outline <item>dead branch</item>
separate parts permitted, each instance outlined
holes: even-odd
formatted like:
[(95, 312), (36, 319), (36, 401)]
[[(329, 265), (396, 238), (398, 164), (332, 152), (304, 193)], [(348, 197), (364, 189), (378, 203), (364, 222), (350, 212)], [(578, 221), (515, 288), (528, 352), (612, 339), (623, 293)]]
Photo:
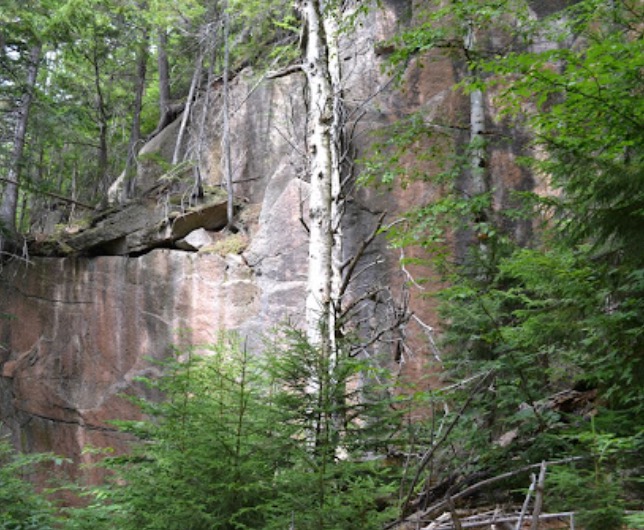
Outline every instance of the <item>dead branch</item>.
[[(466, 488), (460, 492), (452, 495), (452, 500), (455, 501), (464, 498), (485, 487), (500, 481), (507, 479), (534, 469), (541, 468), (543, 463), (531, 464), (478, 482)], [(447, 509), (447, 501), (443, 499), (424, 510), (420, 513), (415, 514), (411, 517), (415, 520), (421, 520), (427, 518), (433, 513)], [(577, 461), (581, 461), (590, 458), (587, 456), (575, 456), (553, 461), (545, 462), (547, 466), (559, 465)], [(394, 528), (406, 519), (399, 519), (386, 526), (384, 530)], [(483, 381), (487, 379), (488, 373)]]
[(285, 133), (282, 132), (280, 128), (275, 125), (273, 125), (273, 129), (279, 134), (281, 138), (287, 142), (293, 149), (295, 151), (302, 157), (306, 157), (306, 153), (303, 152), (294, 142), (294, 141), (287, 137)]
[(450, 494), (448, 493), (447, 495), (448, 507), (451, 517), (454, 529), (457, 530), (463, 530), (460, 518), (458, 517), (454, 503)]
[[(282, 77), (288, 75), (287, 73), (274, 77), (270, 77), (271, 72), (269, 71), (259, 78), (255, 84), (247, 93), (240, 103), (232, 110), (231, 115), (234, 116), (242, 107), (248, 100), (261, 84), (264, 80), (269, 79), (274, 79), (278, 77)], [(275, 58), (271, 64), (271, 67), (275, 65), (282, 58), (282, 53), (275, 57)], [(293, 67), (298, 67), (301, 71), (301, 65), (293, 65)], [(297, 69), (292, 70), (297, 72)], [(236, 73), (232, 76), (235, 77)]]
[(365, 351), (371, 346), (381, 340), (383, 336), (397, 329), (404, 323), (400, 321), (396, 321), (389, 326), (380, 330), (374, 335), (365, 343), (363, 343), (355, 347), (354, 350), (359, 351)]
[(433, 328), (424, 322), (418, 317), (414, 314), (410, 315), (424, 330), (429, 342), (432, 353), (436, 361), (442, 364), (442, 360), (441, 356), (440, 351), (433, 336)]
[(386, 212), (382, 212), (379, 217), (374, 228), (370, 234), (362, 241), (360, 246), (354, 255), (346, 266), (347, 270), (344, 276), (341, 286), (340, 286), (338, 298), (340, 298), (344, 295), (358, 263), (367, 248), (376, 237), (382, 225), (382, 223), (386, 215)]
[(531, 483), (529, 487), (520, 513), (519, 518), (516, 525), (515, 530), (520, 530), (528, 507), (532, 492), (533, 492), (536, 485), (536, 476), (533, 472), (531, 475)]
[(539, 526), (539, 518), (541, 511), (543, 503), (544, 488), (545, 482), (546, 468), (546, 464), (544, 460), (541, 465), (539, 476), (536, 487), (535, 500), (532, 521), (531, 530), (538, 530)]
[(46, 196), (54, 198), (71, 204), (80, 206), (86, 209), (94, 210), (95, 206), (87, 204), (77, 200), (69, 198), (59, 194), (42, 190), (36, 190), (29, 186), (23, 183), (20, 183), (4, 177), (0, 177), (0, 181), (18, 186), (23, 188), (32, 193)]
[(279, 70), (267, 72), (265, 78), (270, 80), (279, 78), (287, 76), (293, 73), (300, 72), (302, 71), (302, 64), (293, 64), (295, 65), (290, 65), (283, 68)]
[(404, 264), (405, 258), (404, 250), (401, 246), (400, 251), (400, 256), (399, 261), (401, 269), (410, 282), (411, 283), (420, 290), (424, 292), (425, 288), (416, 282), (416, 281), (411, 274), (407, 269)]
[(346, 319), (351, 311), (362, 302), (371, 298), (375, 296), (379, 292), (383, 289), (381, 285), (377, 285), (366, 291), (360, 296), (350, 302), (348, 306), (342, 309), (338, 319), (342, 321)]
[(186, 131), (187, 124), (191, 113), (196, 91), (201, 78), (201, 70), (204, 58), (204, 53), (202, 50), (197, 59), (195, 69), (193, 75), (185, 108), (182, 117), (179, 130), (176, 141), (172, 158), (172, 165), (176, 165), (180, 162), (179, 158), (184, 136)]
[[(493, 525), (497, 525), (505, 523), (513, 523), (519, 521), (519, 515), (513, 514), (499, 517), (497, 514), (482, 514), (460, 519), (460, 527), (463, 529), (486, 527)], [(449, 521), (441, 522), (437, 521), (424, 528), (428, 530), (457, 530), (457, 526)], [(540, 514), (539, 520), (546, 520), (570, 518), (574, 516), (575, 512), (560, 512), (554, 513)]]
[[(409, 488), (409, 491), (401, 510), (403, 514), (408, 507), (421, 474), (430, 462), (435, 452), (447, 438), (471, 403), (474, 397), (484, 386), (493, 371), (489, 371), (484, 378), (479, 381), (476, 386), (469, 395), (467, 399), (447, 428), (439, 440), (434, 443), (428, 450), (423, 457)], [(454, 500), (462, 496), (458, 494), (454, 496), (449, 497)], [(448, 501), (442, 501), (444, 505)]]

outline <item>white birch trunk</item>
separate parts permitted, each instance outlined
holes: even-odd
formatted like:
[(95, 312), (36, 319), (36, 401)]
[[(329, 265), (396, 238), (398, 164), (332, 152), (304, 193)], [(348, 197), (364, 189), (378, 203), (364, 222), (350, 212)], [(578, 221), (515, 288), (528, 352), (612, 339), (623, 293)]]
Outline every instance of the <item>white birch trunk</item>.
[[(483, 143), (485, 130), (485, 113), (484, 96), (482, 90), (477, 89), (470, 92), (470, 160), (472, 180), (472, 196), (479, 195), (488, 191), (485, 175), (485, 151)], [(474, 52), (476, 43), (475, 40), (474, 29), (470, 23), (464, 44), (467, 54)], [(474, 77), (477, 73), (470, 67), (470, 75)]]
[(342, 276), (341, 265), (343, 261), (343, 246), (342, 219), (344, 207), (342, 195), (342, 177), (341, 162), (343, 145), (344, 113), (342, 94), (342, 75), (340, 57), (338, 30), (338, 20), (341, 15), (340, 10), (337, 6), (333, 11), (327, 12), (324, 17), (324, 25), (328, 50), (327, 54), (332, 93), (333, 120), (331, 130), (331, 225), (333, 241), (331, 257), (331, 303), (329, 319), (329, 340), (331, 351), (331, 366), (335, 366), (338, 347), (336, 343), (336, 317), (341, 311), (340, 291), (342, 283)]
[[(483, 91), (477, 88), (470, 93), (470, 177), (471, 181), (469, 186), (471, 197), (474, 198), (488, 192), (489, 188), (487, 173), (487, 162), (484, 136), (485, 130), (485, 107)], [(488, 221), (486, 209), (477, 213), (476, 225), (479, 255), (484, 263), (489, 256), (488, 233), (482, 229)], [(465, 49), (469, 62), (469, 74), (475, 81), (478, 74), (476, 68), (472, 65), (470, 55), (475, 52), (476, 42), (473, 24), (470, 22), (464, 42)], [(479, 277), (484, 278), (485, 273), (483, 268)]]
[(309, 265), (307, 290), (306, 315), (307, 337), (312, 344), (320, 347), (323, 355), (329, 355), (330, 351), (329, 337), (331, 332), (332, 251), (333, 245), (332, 214), (332, 183), (333, 165), (331, 128), (333, 123), (333, 95), (329, 69), (327, 44), (322, 15), (322, 8), (320, 0), (303, 0), (301, 5), (304, 18), (307, 25), (307, 43), (304, 67), (308, 83), (308, 119), (307, 130), (310, 184), (309, 213), (310, 217)]
[(485, 150), (482, 144), (485, 127), (484, 98), (483, 93), (480, 89), (476, 89), (470, 95), (470, 102), (471, 112), (470, 118), (471, 136), (470, 140), (472, 148), (471, 157), (471, 161), (473, 181), (473, 190), (475, 195), (487, 192), (487, 186), (485, 180)]
[[(342, 355), (342, 345), (338, 343), (336, 334), (340, 325), (337, 319), (342, 312), (342, 296), (341, 292), (343, 283), (342, 267), (343, 259), (343, 239), (342, 222), (345, 206), (342, 190), (344, 174), (342, 170), (342, 159), (346, 148), (344, 134), (346, 120), (343, 95), (339, 40), (339, 24), (342, 14), (341, 1), (325, 11), (324, 26), (326, 35), (329, 76), (331, 83), (333, 120), (331, 126), (331, 226), (332, 233), (330, 310), (328, 322), (329, 354), (329, 374), (331, 383), (335, 388), (340, 383), (337, 379), (337, 367)], [(342, 460), (349, 456), (342, 439), (343, 427), (347, 418), (341, 413), (334, 413), (331, 418), (336, 432), (340, 435), (335, 450), (335, 457)], [(342, 388), (342, 397), (338, 396), (343, 402), (346, 390)], [(343, 410), (344, 406), (338, 406), (338, 410)], [(335, 405), (344, 405), (344, 403), (335, 403)]]

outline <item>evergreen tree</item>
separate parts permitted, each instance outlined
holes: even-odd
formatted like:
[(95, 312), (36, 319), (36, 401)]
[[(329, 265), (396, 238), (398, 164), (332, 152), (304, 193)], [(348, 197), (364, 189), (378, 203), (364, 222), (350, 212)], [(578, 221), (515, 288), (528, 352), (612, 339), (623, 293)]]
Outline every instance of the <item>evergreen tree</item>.
[[(432, 454), (436, 464), (451, 459), (465, 476), (452, 493), (471, 485), (471, 477), (498, 474), (538, 461), (572, 458), (575, 462), (551, 471), (546, 488), (546, 506), (578, 511), (587, 528), (618, 528), (622, 521), (624, 504), (637, 498), (636, 455), (641, 450), (643, 414), (639, 384), (643, 376), (642, 248), (637, 236), (642, 230), (644, 169), (642, 157), (644, 114), (641, 95), (642, 12), (633, 2), (607, 3), (586, 0), (539, 20), (527, 16), (529, 6), (507, 2), (463, 2), (458, 10), (473, 10), (482, 17), (508, 7), (504, 15), (522, 24), (509, 27), (515, 48), (474, 57), (479, 79), (466, 78), (461, 87), (470, 94), (485, 88), (503, 96), (496, 103), (509, 125), (532, 135), (526, 162), (551, 190), (546, 196), (522, 192), (523, 208), (494, 212), (483, 221), (478, 213), (490, 204), (486, 198), (459, 194), (463, 177), (473, 160), (470, 156), (444, 156), (451, 140), (434, 142), (445, 171), (424, 177), (451, 190), (450, 194), (410, 214), (409, 230), (399, 233), (399, 245), (421, 241), (433, 254), (453, 285), (442, 293), (449, 386), (449, 403), (462, 406), (450, 444)], [(458, 17), (438, 7), (428, 15), (435, 24), (413, 27), (399, 39), (399, 59), (428, 49), (447, 48)], [(395, 175), (398, 157), (421, 133), (436, 138), (436, 127), (419, 118), (398, 127), (400, 132), (381, 148), (373, 167)], [(480, 245), (471, 245), (468, 260), (454, 260), (448, 242), (455, 226), (485, 238), (485, 252)], [(528, 248), (508, 228), (513, 220), (530, 220), (536, 231)], [(443, 465), (444, 483), (453, 482), (452, 466)], [(483, 379), (486, 383), (472, 400), (473, 386)], [(532, 41), (551, 42), (550, 46), (531, 47)], [(431, 499), (441, 488), (429, 489), (424, 494)]]
[(53, 460), (50, 455), (21, 455), (16, 453), (5, 440), (0, 440), (0, 530), (52, 530), (56, 527), (55, 506), (44, 495), (37, 492), (33, 484), (28, 479), (30, 475), (38, 464), (48, 461)]
[[(129, 455), (107, 458), (104, 463), (114, 474), (112, 481), (85, 493), (89, 501), (85, 508), (67, 510), (66, 529), (198, 529), (312, 528), (345, 529), (357, 523), (361, 528), (378, 528), (391, 517), (400, 470), (385, 465), (387, 451), (396, 452), (404, 441), (399, 414), (388, 399), (365, 400), (359, 387), (347, 391), (367, 367), (355, 360), (345, 360), (330, 372), (327, 357), (298, 331), (285, 329), (262, 357), (250, 356), (234, 339), (226, 338), (197, 355), (192, 349), (176, 350), (175, 358), (164, 364), (164, 375), (160, 380), (147, 382), (164, 396), (159, 402), (139, 402), (148, 420), (120, 423), (123, 429), (137, 438)], [(312, 394), (306, 383), (312, 378), (319, 379), (318, 393)], [(342, 411), (337, 410), (338, 403), (346, 403)]]

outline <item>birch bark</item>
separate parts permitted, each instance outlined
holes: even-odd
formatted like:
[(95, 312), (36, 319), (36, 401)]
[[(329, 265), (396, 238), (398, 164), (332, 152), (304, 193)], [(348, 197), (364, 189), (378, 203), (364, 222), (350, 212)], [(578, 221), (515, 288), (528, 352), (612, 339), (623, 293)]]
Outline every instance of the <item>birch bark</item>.
[(309, 263), (306, 308), (307, 337), (312, 344), (320, 347), (323, 355), (329, 355), (331, 347), (329, 336), (333, 332), (331, 328), (332, 258), (333, 241), (332, 218), (332, 189), (333, 167), (332, 144), (332, 127), (334, 118), (332, 85), (329, 70), (329, 53), (323, 20), (321, 0), (302, 0), (301, 7), (307, 29), (307, 43), (303, 69), (307, 77), (308, 85), (308, 111), (307, 130), (310, 184), (309, 213), (310, 217)]
[(340, 60), (338, 22), (340, 15), (340, 7), (328, 9), (323, 18), (327, 45), (327, 53), (329, 73), (329, 78), (331, 83), (333, 120), (330, 135), (331, 167), (331, 226), (332, 234), (331, 267), (330, 273), (331, 277), (330, 310), (328, 328), (331, 357), (331, 365), (335, 367), (338, 348), (336, 341), (337, 316), (341, 313), (341, 299), (343, 248), (342, 220), (344, 205), (342, 195), (342, 160), (344, 139), (343, 134), (345, 118), (342, 95), (342, 73)]
[[(484, 94), (481, 89), (477, 88), (470, 92), (470, 142), (469, 146), (470, 168), (470, 183), (469, 190), (471, 198), (475, 198), (490, 191), (487, 170), (487, 159), (485, 143), (485, 109)], [(475, 226), (477, 233), (479, 256), (484, 263), (490, 255), (488, 241), (489, 232), (486, 226), (490, 221), (490, 208), (483, 208), (476, 213)], [(468, 75), (476, 81), (478, 74), (473, 57), (476, 47), (476, 40), (474, 26), (470, 21), (464, 41), (464, 47), (469, 69)], [(484, 266), (480, 271), (479, 276), (484, 279), (486, 272)]]
[[(470, 161), (472, 180), (472, 196), (479, 195), (488, 191), (485, 167), (486, 166), (484, 140), (485, 126), (485, 115), (484, 96), (482, 90), (476, 89), (470, 93)], [(473, 25), (470, 22), (464, 43), (465, 51), (468, 56), (474, 53), (476, 44)], [(475, 67), (470, 66), (469, 76), (476, 77), (477, 73)], [(470, 62), (470, 56), (467, 61)]]

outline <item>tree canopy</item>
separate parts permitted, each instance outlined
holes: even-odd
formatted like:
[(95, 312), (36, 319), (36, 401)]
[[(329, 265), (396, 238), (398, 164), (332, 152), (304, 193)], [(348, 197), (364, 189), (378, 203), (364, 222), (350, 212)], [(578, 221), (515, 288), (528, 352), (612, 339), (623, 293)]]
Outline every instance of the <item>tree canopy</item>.
[[(296, 43), (304, 20), (309, 21), (306, 71), (309, 82), (309, 170), (323, 182), (317, 207), (325, 224), (310, 232), (326, 245), (316, 284), (310, 286), (312, 304), (323, 302), (323, 335), (290, 331), (260, 362), (237, 344), (217, 344), (208, 359), (171, 360), (161, 381), (147, 381), (166, 397), (158, 403), (139, 403), (150, 420), (121, 425), (140, 441), (131, 455), (106, 460), (116, 482), (83, 492), (90, 501), (84, 509), (66, 511), (57, 523), (70, 528), (184, 528), (377, 528), (416, 516), (427, 523), (472, 491), (481, 492), (480, 503), (523, 502), (529, 470), (547, 462), (545, 507), (576, 515), (588, 530), (620, 528), (627, 522), (641, 525), (641, 498), (644, 355), (644, 176), (643, 11), (637, 0), (562, 2), (562, 9), (540, 15), (534, 2), (518, 0), (425, 1), (388, 45), (391, 72), (399, 74), (420, 58), (449, 57), (459, 75), (458, 89), (469, 115), (463, 122), (433, 121), (418, 113), (389, 127), (363, 164), (362, 183), (392, 187), (420, 179), (442, 192), (387, 231), (394, 247), (419, 246), (448, 286), (440, 291), (442, 385), (420, 393), (358, 388), (357, 380), (381, 378), (373, 366), (347, 354), (330, 312), (338, 306), (332, 268), (340, 225), (333, 216), (341, 194), (333, 183), (340, 176), (341, 89), (333, 39), (352, 29), (338, 26), (341, 3), (305, 1), (306, 17), (291, 10), (289, 1), (253, 2), (43, 0), (7, 3), (0, 16), (0, 153), (3, 200), (0, 241), (28, 228), (31, 216), (52, 194), (95, 204), (103, 200), (109, 184), (126, 169), (142, 140), (157, 133), (177, 102), (187, 115), (197, 90), (218, 75), (225, 81), (243, 66), (303, 59)], [(55, 524), (54, 508), (16, 477), (22, 465), (2, 449), (8, 477), (0, 489), (13, 517)], [(503, 190), (504, 201), (495, 199), (502, 180), (492, 174), (491, 153), (520, 138), (519, 167), (536, 185)], [(410, 421), (418, 403), (432, 411), (430, 420)]]

